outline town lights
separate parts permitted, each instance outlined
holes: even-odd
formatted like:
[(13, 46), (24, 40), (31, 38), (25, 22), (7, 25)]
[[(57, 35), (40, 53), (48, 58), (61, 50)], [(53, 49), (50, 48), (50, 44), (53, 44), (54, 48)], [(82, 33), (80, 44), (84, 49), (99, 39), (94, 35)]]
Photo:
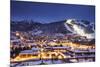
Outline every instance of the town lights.
[(19, 32), (16, 32), (16, 36), (19, 36), (20, 35)]
[(25, 38), (21, 37), (19, 38), (22, 40)]

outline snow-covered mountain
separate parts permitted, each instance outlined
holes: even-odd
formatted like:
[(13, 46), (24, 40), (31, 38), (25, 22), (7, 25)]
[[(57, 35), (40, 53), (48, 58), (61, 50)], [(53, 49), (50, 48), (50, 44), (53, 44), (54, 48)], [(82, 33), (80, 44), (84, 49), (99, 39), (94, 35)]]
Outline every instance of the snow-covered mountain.
[(95, 36), (94, 31), (93, 27), (94, 29), (93, 25), (94, 27), (94, 25), (87, 21), (78, 21), (74, 19), (70, 19), (66, 20), (66, 22), (64, 24), (67, 30), (68, 28), (72, 33), (77, 34), (81, 36), (84, 36), (88, 38), (89, 39), (94, 39)]
[(60, 33), (64, 34), (71, 33), (77, 34), (81, 36), (86, 36), (88, 38), (94, 38), (94, 36), (95, 24), (92, 22), (91, 22), (84, 20), (69, 19), (65, 20), (49, 23), (43, 24), (38, 22), (30, 21), (11, 21), (11, 31), (37, 31), (35, 32), (40, 34), (43, 33), (49, 34), (47, 33), (51, 34), (56, 33)]
[(65, 34), (70, 32), (68, 29), (67, 31), (64, 25), (65, 21), (65, 20), (61, 21), (60, 21), (49, 23), (44, 24), (35, 22), (32, 21), (31, 23), (24, 21), (12, 21), (11, 24), (11, 31), (40, 31), (41, 29), (42, 33), (50, 33), (52, 33), (50, 34), (55, 33), (61, 33)]

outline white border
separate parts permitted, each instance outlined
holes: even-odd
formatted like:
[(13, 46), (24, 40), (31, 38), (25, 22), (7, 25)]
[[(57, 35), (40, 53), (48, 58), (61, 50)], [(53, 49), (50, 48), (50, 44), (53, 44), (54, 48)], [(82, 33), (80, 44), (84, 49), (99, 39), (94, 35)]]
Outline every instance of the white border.
[[(9, 6), (10, 2), (9, 0), (0, 0), (0, 67), (10, 67), (9, 64), (9, 54), (10, 56), (9, 51), (10, 51), (9, 49), (10, 45), (9, 47), (10, 42), (9, 38), (10, 38), (9, 34), (10, 36), (10, 4)], [(71, 64), (73, 63), (69, 64), (60, 64), (46, 65), (38, 65), (33, 67), (52, 67), (50, 66), (55, 67), (55, 66), (62, 67), (99, 67), (100, 65), (99, 66), (100, 60), (100, 40), (99, 42), (100, 38), (99, 39), (100, 35), (100, 29), (99, 31), (100, 27), (100, 6), (99, 8), (100, 4), (99, 0), (31, 0), (29, 1), (44, 2), (49, 2), (60, 3), (64, 3), (79, 4), (94, 5), (96, 5), (96, 62), (88, 63), (77, 63)]]
[(10, 35), (9, 37), (10, 33), (10, 21), (9, 23), (10, 19), (10, 4), (9, 6), (10, 2), (9, 0), (3, 0), (1, 1), (0, 2), (0, 67), (9, 67), (9, 58), (10, 52), (9, 54), (10, 49), (9, 51), (10, 47), (9, 49), (10, 39), (9, 41)]
[(77, 4), (90, 5), (94, 5), (94, 3), (95, 5), (94, 0), (16, 0), (19, 1), (30, 1), (43, 2), (56, 3), (64, 3)]

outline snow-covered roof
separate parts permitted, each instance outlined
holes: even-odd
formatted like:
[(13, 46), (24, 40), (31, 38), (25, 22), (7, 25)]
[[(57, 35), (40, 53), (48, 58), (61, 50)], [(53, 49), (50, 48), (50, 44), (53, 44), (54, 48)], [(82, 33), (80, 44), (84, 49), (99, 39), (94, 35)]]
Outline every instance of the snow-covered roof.
[(95, 52), (95, 50), (93, 49), (89, 50), (74, 50), (73, 52), (79, 53), (84, 52)]
[(41, 49), (33, 47), (32, 50), (33, 51), (37, 51)]
[(32, 54), (34, 52), (31, 50), (24, 50), (23, 52), (22, 50), (20, 54)]

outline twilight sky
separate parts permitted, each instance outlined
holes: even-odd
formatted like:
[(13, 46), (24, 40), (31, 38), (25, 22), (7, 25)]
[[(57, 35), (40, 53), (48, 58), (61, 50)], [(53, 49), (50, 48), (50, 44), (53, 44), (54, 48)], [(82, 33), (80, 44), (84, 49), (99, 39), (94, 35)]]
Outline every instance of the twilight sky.
[(49, 23), (51, 22), (63, 20), (72, 18), (73, 19), (80, 19), (87, 20), (93, 22), (95, 21), (95, 7), (93, 6), (86, 5), (82, 6), (84, 5), (80, 5), (64, 4), (56, 4), (52, 3), (54, 4), (47, 3), (31, 2), (16, 1), (12, 1), (11, 4), (11, 20), (17, 21), (24, 20), (32, 20), (37, 21), (43, 23)]

